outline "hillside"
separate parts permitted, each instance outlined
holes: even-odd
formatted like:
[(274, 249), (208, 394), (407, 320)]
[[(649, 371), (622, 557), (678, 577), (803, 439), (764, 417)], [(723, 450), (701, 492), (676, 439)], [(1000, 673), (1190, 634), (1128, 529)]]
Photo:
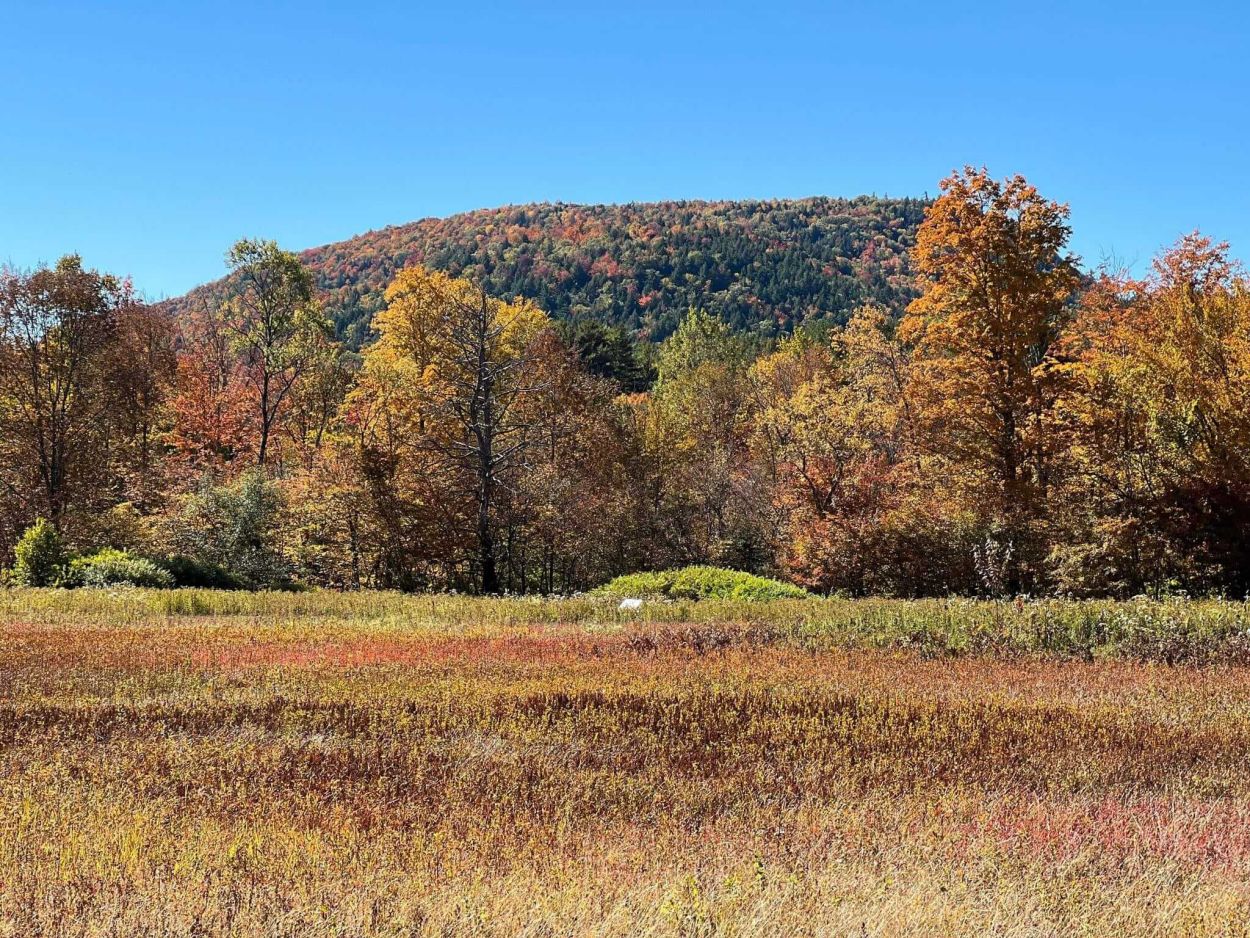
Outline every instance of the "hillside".
[(539, 204), (488, 209), (389, 227), (304, 252), (340, 334), (355, 346), (366, 337), (370, 318), (381, 307), (383, 291), (398, 269), (415, 264), (483, 278), (490, 292), (506, 298), (529, 297), (557, 318), (590, 317), (655, 340), (666, 336), (690, 307), (701, 306), (739, 328), (772, 335), (808, 318), (844, 319), (851, 309), (869, 299), (899, 310), (913, 295), (906, 254), (926, 206), (922, 200), (863, 197), (848, 200), (818, 197), (798, 200), (682, 202), (594, 206)]

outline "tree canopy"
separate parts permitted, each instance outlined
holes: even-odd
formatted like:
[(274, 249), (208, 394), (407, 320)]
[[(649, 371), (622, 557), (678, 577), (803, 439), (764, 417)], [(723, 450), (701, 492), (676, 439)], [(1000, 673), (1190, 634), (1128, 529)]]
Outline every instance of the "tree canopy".
[(902, 595), (1247, 593), (1250, 577), (1250, 281), (1223, 245), (1195, 232), (1159, 256), (1148, 276), (1081, 271), (1069, 248), (1069, 212), (1018, 176), (1001, 179), (969, 167), (946, 178), (934, 202), (679, 203), (602, 210), (550, 205), (474, 215), (471, 249), (445, 226), (445, 263), (426, 267), (402, 256), (375, 309), (372, 341), (356, 352), (336, 341), (327, 315), (345, 308), (317, 255), (296, 256), (267, 241), (240, 241), (227, 257), (228, 276), (176, 316), (137, 301), (128, 283), (67, 257), (54, 267), (0, 277), (0, 553), (15, 582), (280, 587), (302, 582), (337, 587), (574, 592), (629, 573), (711, 565), (780, 578), (813, 591)]

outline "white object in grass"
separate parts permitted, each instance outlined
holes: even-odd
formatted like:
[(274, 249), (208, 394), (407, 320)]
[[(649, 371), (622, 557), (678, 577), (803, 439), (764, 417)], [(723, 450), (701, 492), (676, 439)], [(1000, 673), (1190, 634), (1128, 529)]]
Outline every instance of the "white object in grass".
[(621, 601), (618, 608), (620, 610), (635, 610), (640, 609), (643, 605), (643, 600), (638, 598), (626, 598)]

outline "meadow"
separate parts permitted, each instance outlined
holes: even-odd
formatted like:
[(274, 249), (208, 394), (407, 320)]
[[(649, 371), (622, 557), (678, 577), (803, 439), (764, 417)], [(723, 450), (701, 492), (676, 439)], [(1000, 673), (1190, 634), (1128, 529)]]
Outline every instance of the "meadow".
[(1023, 602), (840, 600), (656, 603), (625, 613), (612, 600), (404, 596), (386, 593), (0, 590), (0, 936), (833, 935), (1207, 935), (1250, 934), (1250, 605), (1223, 601)]

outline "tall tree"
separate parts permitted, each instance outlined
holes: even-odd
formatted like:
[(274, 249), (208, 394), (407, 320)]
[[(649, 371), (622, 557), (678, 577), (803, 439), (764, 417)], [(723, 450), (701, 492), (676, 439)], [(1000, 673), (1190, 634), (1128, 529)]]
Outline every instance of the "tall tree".
[(522, 464), (532, 440), (532, 423), (524, 403), (541, 390), (541, 380), (536, 373), (534, 341), (549, 323), (545, 314), (528, 302), (504, 303), (470, 282), (412, 267), (401, 272), (387, 291), (387, 307), (376, 321), (381, 338), (365, 355), (396, 357), (406, 362), (418, 375), (417, 396), (411, 403), (416, 410), (422, 448), (441, 457), (458, 470), (461, 491), (472, 503), (475, 531), (474, 564), (478, 589), (489, 594), (499, 590), (496, 508), (500, 490)]
[[(472, 530), (472, 517), (458, 489), (460, 474), (426, 438), (425, 379), (420, 368), (391, 343), (380, 341), (369, 348), (341, 411), (342, 438), (330, 447), (330, 457), (338, 461), (353, 479), (351, 500), (359, 510), (338, 535), (350, 555), (349, 564), (363, 582), (386, 588), (444, 587), (458, 584), (456, 574), (470, 543), (464, 532)], [(315, 514), (325, 519), (328, 514), (318, 507)]]
[(128, 494), (143, 510), (155, 510), (167, 493), (166, 455), (169, 421), (168, 405), (176, 386), (177, 360), (175, 348), (177, 329), (167, 310), (149, 305), (129, 303), (118, 309), (116, 339), (111, 348), (111, 360), (108, 365), (108, 406), (118, 429), (120, 446), (114, 451), (114, 460), (121, 464), (116, 473), (127, 481)]
[(565, 345), (555, 329), (546, 329), (533, 342), (535, 390), (523, 403), (532, 432), (523, 470), (509, 494), (504, 514), (508, 589), (525, 591), (536, 586), (546, 593), (591, 587), (628, 568), (621, 536), (630, 524), (622, 474), (623, 438), (613, 407), (617, 385), (611, 380), (588, 374), (577, 352)]
[(941, 514), (922, 501), (923, 491), (916, 483), (915, 453), (910, 447), (909, 361), (885, 312), (864, 306), (824, 344), (799, 336), (755, 363), (750, 374), (758, 403), (754, 421), (753, 447), (772, 465), (772, 497), (781, 514), (781, 536), (776, 538), (778, 567), (813, 588), (866, 592), (910, 593), (918, 581), (944, 586), (944, 551), (936, 551), (920, 520), (934, 526)]
[(127, 315), (136, 305), (129, 282), (85, 268), (77, 256), (66, 256), (52, 269), (39, 269), (30, 274), (0, 273), (0, 457), (9, 507), (28, 522), (39, 513), (59, 524), (71, 507), (89, 507), (86, 503), (103, 497), (111, 456), (111, 445), (119, 432), (116, 402), (126, 394), (119, 368), (125, 356), (116, 354), (127, 323), (136, 323), (140, 317)]
[(1026, 566), (1037, 558), (1023, 556), (1036, 546), (1033, 525), (1043, 510), (1054, 467), (1053, 408), (1060, 387), (1057, 348), (1080, 279), (1075, 259), (1066, 249), (1070, 232), (1067, 207), (1045, 199), (1020, 175), (998, 182), (985, 171), (969, 167), (941, 182), (942, 194), (928, 210), (913, 252), (913, 263), (921, 279), (922, 295), (909, 306), (899, 334), (915, 348), (910, 395), (917, 405), (924, 447), (943, 465), (942, 475), (954, 477), (962, 499), (985, 522), (998, 528)]
[(205, 471), (220, 473), (229, 468), (239, 470), (254, 461), (256, 445), (256, 408), (252, 401), (247, 381), (222, 309), (215, 306), (203, 305), (184, 313), (179, 324), (176, 389), (171, 401), (173, 428), (170, 440), (182, 466), (193, 474)]
[(629, 393), (644, 391), (649, 387), (654, 376), (646, 356), (650, 347), (631, 337), (623, 327), (607, 325), (597, 319), (579, 318), (574, 320), (561, 322), (556, 326), (563, 342), (575, 350), (586, 370), (592, 375), (614, 381), (622, 391)]
[(256, 462), (264, 466), (271, 456), (271, 447), (286, 406), (298, 382), (309, 372), (327, 362), (326, 349), (330, 336), (330, 326), (314, 298), (312, 277), (297, 255), (279, 248), (276, 242), (242, 239), (228, 252), (231, 291), (223, 306), (224, 320), (235, 349), (242, 359), (247, 382), (251, 385), (257, 428)]
[(710, 562), (754, 569), (767, 564), (765, 540), (756, 507), (768, 503), (748, 447), (750, 408), (747, 371), (751, 356), (748, 342), (721, 321), (698, 309), (692, 310), (659, 350), (656, 387), (639, 412), (643, 461), (640, 475), (653, 483), (653, 527), (671, 562)]

